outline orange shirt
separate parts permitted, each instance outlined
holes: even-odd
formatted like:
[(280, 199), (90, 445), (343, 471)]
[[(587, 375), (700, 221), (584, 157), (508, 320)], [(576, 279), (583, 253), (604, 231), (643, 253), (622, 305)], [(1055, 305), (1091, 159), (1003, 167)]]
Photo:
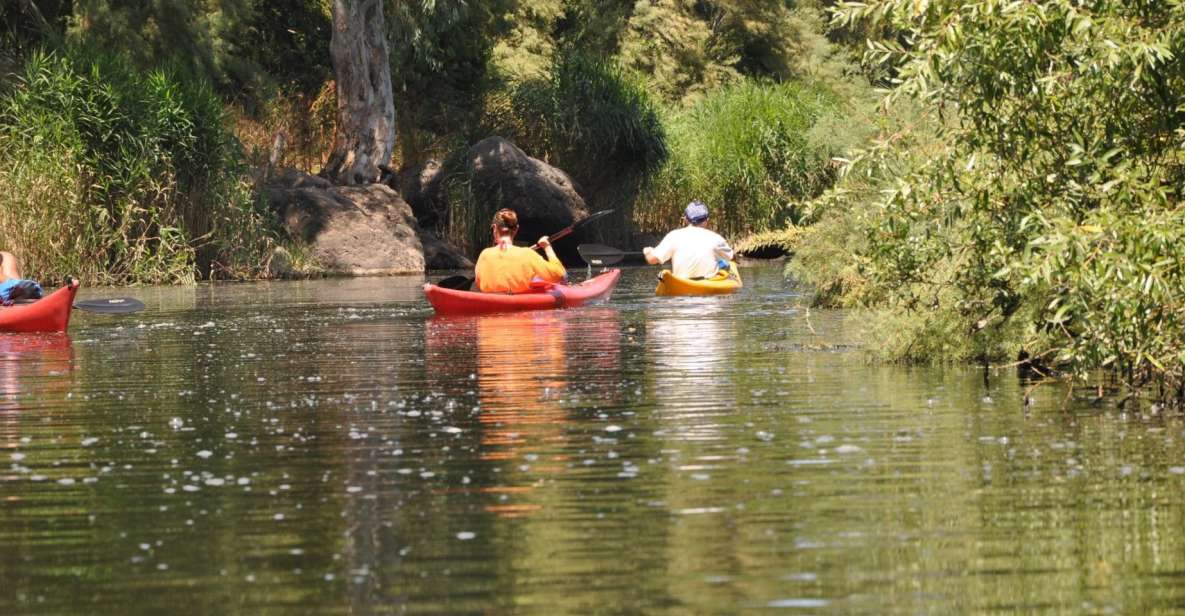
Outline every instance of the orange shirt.
[(562, 281), (567, 273), (558, 259), (543, 259), (531, 248), (512, 246), (505, 248), (495, 246), (483, 250), (478, 259), (475, 268), (475, 282), (478, 289), (483, 292), (504, 293), (520, 293), (529, 291), (532, 278), (538, 277), (547, 282), (553, 283)]

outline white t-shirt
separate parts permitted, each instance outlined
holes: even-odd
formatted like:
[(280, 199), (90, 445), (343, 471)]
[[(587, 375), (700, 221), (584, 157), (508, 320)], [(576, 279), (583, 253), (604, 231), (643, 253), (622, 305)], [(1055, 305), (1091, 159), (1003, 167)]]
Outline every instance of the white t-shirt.
[(674, 275), (684, 278), (707, 278), (713, 276), (718, 270), (717, 259), (732, 260), (733, 250), (722, 236), (706, 228), (689, 225), (669, 232), (651, 253), (662, 262), (671, 261), (671, 270)]

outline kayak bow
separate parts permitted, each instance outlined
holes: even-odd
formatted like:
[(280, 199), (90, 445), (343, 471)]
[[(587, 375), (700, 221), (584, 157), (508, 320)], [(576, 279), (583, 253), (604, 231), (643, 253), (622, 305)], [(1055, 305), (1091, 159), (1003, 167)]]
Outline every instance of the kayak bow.
[(73, 302), (79, 286), (78, 281), (72, 281), (69, 284), (40, 299), (30, 303), (23, 303), (0, 308), (0, 332), (45, 333), (62, 332), (66, 331), (73, 306)]

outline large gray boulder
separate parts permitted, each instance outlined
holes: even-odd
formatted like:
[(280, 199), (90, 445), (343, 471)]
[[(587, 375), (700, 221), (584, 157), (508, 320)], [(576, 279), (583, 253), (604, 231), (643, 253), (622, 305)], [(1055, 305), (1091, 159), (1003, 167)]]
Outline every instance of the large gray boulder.
[(443, 166), (438, 160), (430, 159), (420, 165), (402, 170), (397, 175), (393, 175), (387, 184), (398, 191), (411, 207), (414, 215), (423, 228), (441, 228), (449, 224), (449, 209), (447, 200), (444, 196), (444, 177)]
[(420, 236), (427, 270), (445, 270), (470, 269), (474, 268), (474, 262), (453, 245), (436, 236), (433, 232), (421, 229)]
[[(533, 242), (540, 236), (553, 233), (588, 215), (586, 205), (569, 176), (563, 171), (529, 156), (509, 141), (500, 137), (489, 137), (472, 146), (469, 151), (469, 170), (474, 193), (489, 203), (490, 215), (498, 208), (507, 207), (515, 209), (520, 222), (519, 241)], [(487, 225), (489, 221), (477, 221)]]
[[(394, 190), (384, 185), (336, 186), (321, 178), (293, 170), (288, 170), (264, 186), (264, 190), (283, 227), (289, 235), (309, 246), (311, 256), (327, 273), (342, 275), (371, 275), (422, 274), (428, 267), (421, 230), (409, 206)], [(430, 235), (434, 263), (443, 263), (442, 269), (466, 268), (467, 258)]]

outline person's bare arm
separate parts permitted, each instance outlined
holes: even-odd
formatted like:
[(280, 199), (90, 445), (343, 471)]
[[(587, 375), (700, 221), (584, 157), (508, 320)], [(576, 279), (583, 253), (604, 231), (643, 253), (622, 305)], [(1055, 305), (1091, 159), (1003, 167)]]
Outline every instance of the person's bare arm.
[(0, 282), (10, 278), (17, 279), (21, 278), (19, 262), (11, 252), (0, 251)]

